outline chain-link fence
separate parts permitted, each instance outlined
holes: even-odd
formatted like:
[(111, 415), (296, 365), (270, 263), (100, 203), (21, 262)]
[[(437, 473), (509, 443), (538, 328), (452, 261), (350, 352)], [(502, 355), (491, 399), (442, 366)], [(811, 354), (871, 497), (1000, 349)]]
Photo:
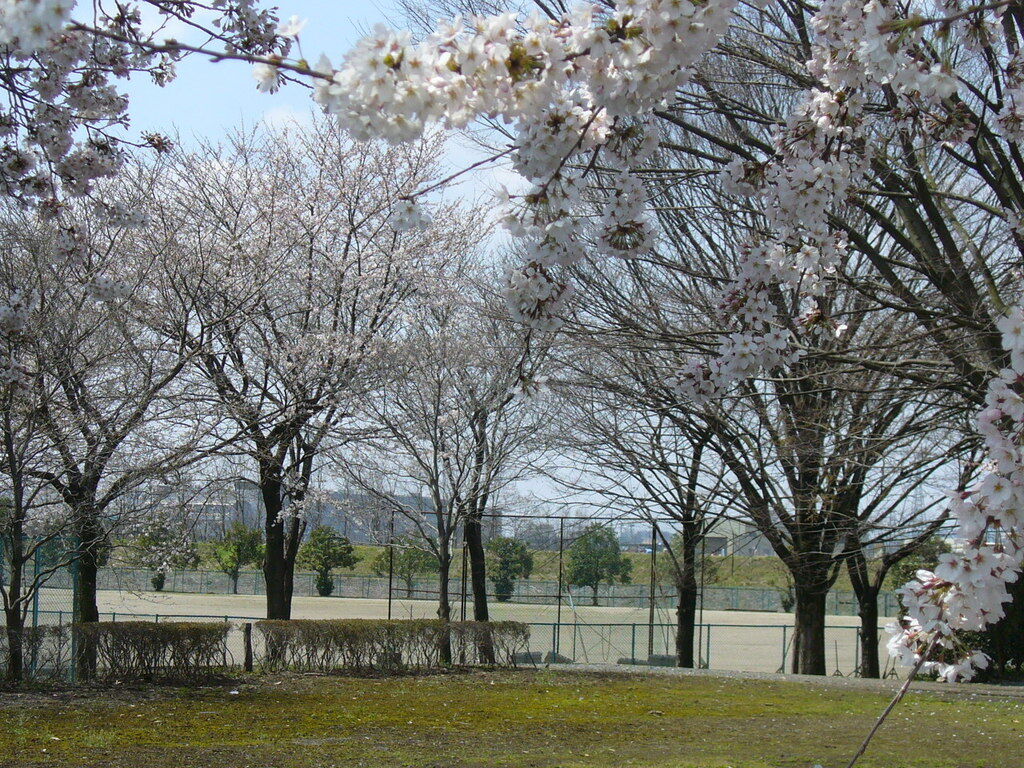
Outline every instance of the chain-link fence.
[[(23, 674), (28, 679), (65, 678), (72, 673), (66, 662), (74, 650), (66, 646), (64, 635), (46, 629), (73, 624), (75, 614), (75, 582), (74, 543), (59, 539), (41, 543), (26, 539), (21, 548), (28, 558), (21, 566), (19, 594), (13, 594), (12, 559), (4, 548), (4, 542), (0, 538), (0, 573), (5, 607), (19, 606), (24, 614), (24, 627), (21, 638)], [(10, 642), (6, 610), (0, 613), (0, 676), (9, 670)]]
[[(395, 599), (435, 600), (439, 592), (437, 578), (416, 578), (409, 583), (394, 581), (389, 585), (388, 577), (334, 574), (332, 597), (367, 599), (387, 599), (390, 594)], [(260, 570), (245, 570), (240, 572), (236, 591), (230, 578), (222, 572), (198, 569), (168, 571), (162, 589), (166, 592), (229, 595), (265, 595), (264, 575)], [(701, 594), (705, 610), (728, 611), (788, 612), (785, 592), (777, 588), (718, 586), (704, 586)], [(98, 581), (99, 590), (152, 591), (153, 571), (138, 568), (118, 567), (100, 569)], [(650, 601), (649, 586), (644, 584), (600, 584), (595, 598), (600, 606), (636, 607), (647, 606)], [(544, 605), (557, 603), (559, 585), (557, 581), (528, 579), (517, 582), (506, 602), (521, 605)], [(856, 616), (858, 612), (856, 596), (852, 591), (834, 590), (827, 595), (826, 613), (839, 616)], [(294, 592), (296, 596), (318, 596), (315, 573), (300, 572), (295, 573)], [(674, 589), (663, 584), (656, 584), (655, 606), (663, 608), (675, 607), (677, 600)], [(894, 616), (899, 608), (898, 596), (892, 592), (881, 592), (878, 599), (880, 616)], [(592, 591), (563, 585), (563, 598), (571, 591), (577, 592), (577, 599), (583, 603), (594, 602)], [(449, 595), (460, 596), (463, 586), (461, 576), (449, 579)]]
[[(616, 531), (618, 556), (629, 563), (619, 574), (581, 584), (577, 542), (596, 525), (615, 525), (614, 521), (596, 521), (592, 518), (552, 518), (541, 533), (534, 531), (529, 536), (530, 575), (496, 590), (494, 554), (489, 551), (487, 593), (489, 619), (519, 621), (531, 627), (531, 662), (670, 664), (675, 659), (677, 591), (666, 541), (671, 541), (672, 528), (658, 530), (665, 523), (629, 524), (630, 529)], [(772, 672), (780, 670), (792, 644), (791, 592), (783, 587), (748, 587), (713, 584), (712, 567), (743, 556), (720, 540), (715, 543), (717, 555), (700, 554), (695, 645), (700, 665), (714, 668)], [(100, 572), (99, 588), (112, 604), (125, 607), (106, 615), (115, 620), (138, 616), (252, 620), (260, 617), (260, 601), (230, 597), (237, 587), (227, 574), (208, 570), (183, 570), (167, 572), (161, 597), (153, 595), (152, 572), (135, 568), (106, 568)], [(390, 571), (378, 576), (335, 574), (331, 598), (304, 600), (317, 595), (314, 573), (296, 573), (293, 615), (297, 618), (435, 618), (441, 592), (437, 575), (398, 572), (398, 545), (392, 556), (377, 559), (389, 563)], [(826, 649), (830, 671), (852, 675), (858, 660), (857, 600), (851, 591), (832, 590), (827, 601)], [(447, 590), (452, 620), (474, 619), (474, 603), (465, 546), (456, 548)], [(238, 575), (237, 594), (251, 596), (265, 593), (263, 573), (251, 569)], [(899, 606), (893, 593), (882, 593), (879, 599), (880, 616), (895, 616)], [(163, 614), (154, 601), (165, 602)]]

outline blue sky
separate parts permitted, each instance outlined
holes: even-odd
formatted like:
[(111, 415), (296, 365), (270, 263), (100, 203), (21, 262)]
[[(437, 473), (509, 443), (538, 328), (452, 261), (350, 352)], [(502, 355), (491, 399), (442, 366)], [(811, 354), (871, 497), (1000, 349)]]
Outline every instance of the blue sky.
[[(198, 56), (190, 56), (178, 64), (178, 77), (168, 86), (160, 88), (144, 77), (138, 77), (128, 84), (127, 90), (131, 100), (131, 131), (135, 136), (144, 131), (171, 132), (176, 126), (186, 144), (192, 136), (214, 138), (244, 121), (250, 125), (260, 120), (307, 114), (313, 108), (308, 89), (290, 85), (273, 95), (257, 93), (251, 66), (241, 62), (213, 62)], [(302, 50), (309, 60), (314, 61), (325, 52), (335, 61), (375, 24), (384, 22), (399, 26), (402, 22), (399, 12), (389, 0), (277, 0), (281, 19), (296, 15), (310, 20), (302, 35)], [(181, 34), (183, 42), (196, 42)]]
[[(127, 84), (126, 90), (130, 98), (130, 137), (137, 138), (143, 131), (176, 135), (186, 147), (195, 139), (216, 139), (242, 123), (251, 126), (262, 121), (273, 123), (306, 118), (317, 108), (311, 99), (309, 89), (290, 83), (274, 94), (262, 94), (257, 91), (251, 65), (235, 61), (213, 62), (199, 55), (190, 55), (178, 63), (176, 79), (164, 88), (156, 86), (148, 77), (138, 76)], [(406, 25), (395, 0), (277, 0), (266, 0), (277, 6), (281, 20), (295, 15), (310, 21), (300, 36), (301, 51), (313, 63), (324, 53), (335, 63), (378, 22), (401, 28)], [(449, 189), (448, 195), (478, 199), (489, 198), (499, 184), (515, 186), (518, 180), (506, 167), (489, 167), (461, 178), (456, 189)], [(484, 157), (482, 151), (463, 137), (452, 136), (447, 145), (445, 173), (462, 168)], [(195, 44), (201, 41), (188, 27), (167, 29), (167, 35)]]

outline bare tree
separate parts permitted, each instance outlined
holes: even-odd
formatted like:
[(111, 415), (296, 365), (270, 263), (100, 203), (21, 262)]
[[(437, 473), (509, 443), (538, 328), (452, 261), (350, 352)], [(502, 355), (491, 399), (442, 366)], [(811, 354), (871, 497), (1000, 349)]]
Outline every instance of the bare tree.
[[(414, 524), (439, 562), (439, 618), (450, 619), (448, 580), (457, 532), (462, 529), (470, 561), (475, 620), (488, 621), (482, 520), (500, 492), (523, 475), (542, 407), (525, 396), (520, 387), (531, 378), (539, 356), (531, 333), (510, 321), (492, 296), (480, 295), (479, 272), (466, 262), (446, 275), (446, 290), (421, 307), (404, 339), (391, 380), (375, 397), (366, 400), (366, 420), (375, 430), (372, 437), (342, 458), (341, 465), (352, 481), (374, 494), (389, 500), (390, 505)], [(398, 497), (424, 489), (431, 509), (410, 509)]]
[(549, 440), (551, 452), (562, 457), (548, 473), (560, 486), (598, 498), (603, 509), (612, 510), (622, 517), (646, 520), (652, 525), (670, 559), (677, 595), (676, 661), (679, 667), (695, 666), (694, 646), (699, 586), (697, 576), (702, 541), (727, 512), (732, 495), (723, 483), (726, 473), (712, 452), (706, 450), (709, 438), (697, 419), (691, 423), (667, 416), (668, 410), (680, 408), (672, 391), (638, 376), (634, 366), (650, 366), (650, 359), (630, 360), (628, 352), (620, 344), (609, 350), (582, 333), (558, 350), (562, 373), (553, 386), (558, 395), (557, 418), (552, 420)]

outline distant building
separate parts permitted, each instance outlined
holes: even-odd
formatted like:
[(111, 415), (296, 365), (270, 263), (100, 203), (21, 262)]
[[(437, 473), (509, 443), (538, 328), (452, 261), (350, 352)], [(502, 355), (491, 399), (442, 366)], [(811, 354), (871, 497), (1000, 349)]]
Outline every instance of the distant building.
[[(433, 505), (426, 496), (410, 494), (397, 496), (394, 500), (404, 511), (399, 511), (385, 500), (373, 495), (348, 489), (341, 489), (318, 494), (305, 514), (310, 526), (327, 525), (356, 544), (379, 544), (388, 540), (393, 522), (395, 536), (412, 535), (420, 531), (408, 514), (420, 513), (426, 518), (425, 525), (428, 529), (433, 525)], [(188, 505), (195, 521), (196, 538), (201, 540), (220, 537), (231, 523), (239, 521), (256, 528), (263, 529), (265, 506), (258, 486), (250, 480), (236, 480), (229, 492)], [(484, 526), (485, 540), (501, 530), (501, 514), (496, 512), (488, 514)]]
[(765, 536), (754, 527), (746, 523), (731, 519), (722, 519), (714, 524), (705, 538), (705, 553), (711, 555), (734, 556), (760, 556), (773, 555), (774, 551)]

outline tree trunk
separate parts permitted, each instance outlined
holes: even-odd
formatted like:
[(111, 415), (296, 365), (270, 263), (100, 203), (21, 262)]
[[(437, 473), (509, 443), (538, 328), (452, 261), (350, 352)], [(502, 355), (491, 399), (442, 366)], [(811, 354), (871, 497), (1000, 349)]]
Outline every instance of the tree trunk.
[[(76, 589), (74, 610), (76, 621), (80, 623), (94, 623), (99, 621), (97, 593), (99, 561), (99, 550), (102, 538), (96, 515), (88, 508), (79, 507), (76, 516), (76, 524), (79, 541), (79, 548), (76, 559)], [(89, 680), (95, 676), (97, 667), (97, 649), (92, 641), (83, 636), (76, 662), (78, 678), (82, 680)]]
[(11, 610), (4, 610), (7, 622), (6, 633), (8, 648), (8, 656), (6, 668), (6, 679), (13, 683), (19, 683), (23, 680), (24, 672), (24, 624), (20, 609), (15, 608)]
[[(445, 625), (449, 624), (451, 619), (451, 606), (449, 593), (450, 557), (445, 556), (439, 559), (439, 597), (437, 613), (438, 617)], [(449, 666), (452, 662), (451, 634), (446, 626), (442, 633), (439, 650), (441, 663)]]
[(682, 562), (676, 575), (678, 599), (677, 608), (676, 661), (679, 667), (694, 668), (694, 644), (697, 607), (696, 552), (696, 541), (684, 535)]
[(592, 588), (593, 592), (592, 593), (592, 605), (597, 607), (598, 603), (598, 592), (599, 586), (595, 584)]
[(234, 572), (236, 573), (231, 574), (232, 594), (238, 594), (238, 590), (239, 572)]
[(827, 591), (802, 587), (798, 584), (795, 589), (796, 601), (793, 671), (798, 674), (821, 675), (826, 674), (825, 635), (825, 615)]
[(858, 594), (859, 608), (859, 615), (861, 620), (860, 641), (860, 676), (866, 678), (880, 678), (878, 623), (878, 605), (877, 601), (878, 593), (877, 589), (871, 589), (869, 597), (862, 598)]
[(24, 542), (20, 518), (16, 518), (13, 534), (7, 548), (0, 540), (0, 551), (6, 555), (7, 563), (0, 565), (0, 582), (3, 576), (3, 565), (7, 565), (10, 570), (10, 578), (7, 587), (8, 606), (4, 610), (6, 621), (6, 631), (8, 643), (8, 660), (6, 672), (7, 679), (12, 682), (21, 682), (23, 678), (24, 660), (23, 644), (24, 619), (21, 607), (24, 568), (25, 570)]
[(276, 620), (290, 620), (291, 593), (290, 588), (292, 583), (285, 554), (285, 542), (284, 525), (281, 516), (282, 507), (280, 482), (272, 480), (264, 480), (261, 487), (265, 510), (265, 530), (266, 550), (263, 567), (266, 589), (266, 611), (267, 619)]
[(878, 598), (883, 574), (878, 575), (878, 584), (872, 584), (871, 577), (863, 548), (857, 548), (847, 561), (847, 567), (852, 587), (858, 602), (858, 614), (861, 620), (860, 639), (860, 654), (859, 673), (862, 678), (880, 678), (878, 630)]
[[(479, 516), (471, 515), (464, 520), (464, 536), (469, 556), (473, 605), (473, 621), (484, 622), (490, 621), (488, 609), (485, 552), (482, 539), (482, 524)], [(495, 663), (494, 647), (488, 636), (479, 645), (478, 652), (482, 663), (491, 665)]]

